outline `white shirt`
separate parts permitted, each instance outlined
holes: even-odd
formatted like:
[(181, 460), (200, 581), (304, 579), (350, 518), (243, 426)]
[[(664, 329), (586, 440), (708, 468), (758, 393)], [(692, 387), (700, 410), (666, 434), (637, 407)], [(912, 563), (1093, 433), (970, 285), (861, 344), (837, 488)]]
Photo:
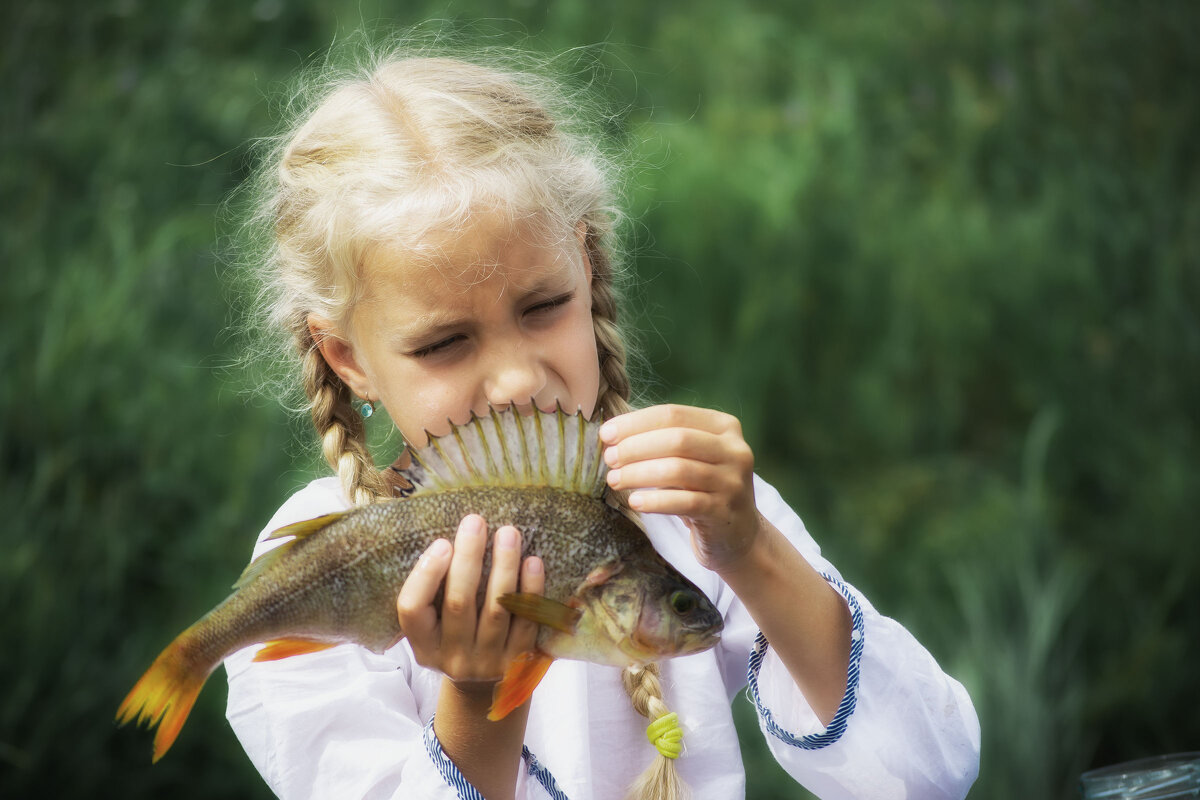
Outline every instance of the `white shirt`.
[[(697, 800), (728, 800), (745, 797), (744, 773), (730, 702), (749, 680), (762, 731), (775, 758), (793, 778), (824, 800), (879, 798), (963, 798), (978, 774), (980, 738), (979, 722), (967, 693), (898, 622), (881, 615), (827, 563), (801, 521), (772, 487), (755, 477), (757, 507), (849, 601), (854, 625), (848, 688), (836, 718), (825, 730), (735, 594), (714, 574), (700, 566), (692, 553), (689, 534), (679, 518), (648, 514), (642, 519), (655, 549), (711, 598), (726, 621), (720, 644), (706, 652), (661, 662), (666, 705), (680, 716), (685, 750), (675, 764)], [(433, 800), (476, 800), (480, 797), (445, 756), (431, 730), (442, 676), (417, 664), (406, 640), (379, 656), (354, 644), (274, 662), (252, 663), (253, 647), (232, 655), (225, 662), (229, 680), (228, 719), (255, 766), (280, 798), (429, 798)], [(632, 709), (617, 668), (560, 659), (553, 664), (532, 697), (517, 799), (618, 800), (656, 754), (645, 735), (647, 721)], [(279, 542), (263, 542), (263, 536), (279, 527), (349, 507), (335, 478), (311, 482), (283, 505), (258, 539), (255, 556)]]

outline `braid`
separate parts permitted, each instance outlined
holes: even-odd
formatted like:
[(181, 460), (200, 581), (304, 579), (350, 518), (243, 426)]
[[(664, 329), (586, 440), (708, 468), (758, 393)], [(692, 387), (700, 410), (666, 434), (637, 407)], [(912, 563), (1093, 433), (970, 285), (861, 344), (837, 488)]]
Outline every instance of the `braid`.
[[(679, 775), (675, 765), (675, 760), (658, 753), (650, 765), (627, 790), (627, 800), (682, 800), (690, 796), (690, 791)], [(652, 722), (671, 712), (663, 700), (659, 664), (652, 663), (641, 667), (629, 667), (622, 672), (622, 681), (636, 711)]]
[(592, 313), (600, 370), (600, 380), (597, 407), (605, 417), (612, 417), (631, 410), (630, 400), (631, 386), (627, 370), (627, 350), (617, 323), (617, 297), (613, 281), (613, 269), (607, 252), (601, 244), (599, 234), (589, 227), (585, 242), (588, 256), (592, 266)]
[[(600, 370), (600, 381), (597, 405), (605, 417), (611, 417), (631, 410), (631, 385), (627, 369), (627, 350), (617, 322), (617, 296), (611, 262), (596, 230), (590, 227), (584, 240), (592, 268), (592, 313)], [(679, 776), (674, 760), (657, 753), (651, 764), (630, 787), (627, 795), (630, 800), (682, 800), (691, 794)], [(659, 666), (653, 663), (640, 667), (630, 667), (622, 672), (622, 682), (635, 710), (652, 722), (671, 712), (664, 701)], [(618, 493), (617, 502), (626, 508), (624, 493)]]
[(321, 440), (323, 454), (327, 462), (339, 476), (344, 492), (354, 505), (366, 505), (383, 496), (385, 489), (381, 475), (375, 468), (372, 457), (366, 445), (365, 430), (362, 420), (351, 405), (352, 392), (328, 365), (306, 326), (300, 338), (303, 349), (303, 384), (310, 404), (313, 423)]

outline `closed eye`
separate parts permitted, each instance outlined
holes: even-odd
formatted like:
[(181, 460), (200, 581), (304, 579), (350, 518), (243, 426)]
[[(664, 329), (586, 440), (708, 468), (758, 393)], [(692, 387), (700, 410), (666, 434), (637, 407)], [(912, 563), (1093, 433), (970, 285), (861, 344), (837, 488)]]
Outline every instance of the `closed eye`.
[(569, 303), (575, 296), (575, 292), (571, 291), (541, 303), (536, 304), (526, 309), (525, 314), (535, 314), (547, 312)]
[(465, 341), (465, 336), (461, 334), (457, 334), (410, 352), (410, 355), (419, 358), (426, 358), (437, 354), (443, 352), (457, 344), (461, 341)]

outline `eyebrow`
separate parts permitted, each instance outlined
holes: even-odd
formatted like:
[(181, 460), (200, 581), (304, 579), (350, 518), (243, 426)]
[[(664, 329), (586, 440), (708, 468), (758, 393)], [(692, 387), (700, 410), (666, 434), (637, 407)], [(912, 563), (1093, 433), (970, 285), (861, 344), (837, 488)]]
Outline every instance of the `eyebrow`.
[(395, 342), (403, 348), (418, 347), (436, 340), (439, 336), (469, 327), (473, 324), (475, 318), (439, 311), (432, 311), (418, 316), (405, 322), (402, 329), (393, 337)]
[[(402, 328), (393, 339), (400, 347), (419, 347), (437, 340), (438, 336), (471, 328), (475, 322), (474, 316), (438, 309), (419, 314), (405, 321)], [(564, 281), (558, 273), (541, 278), (530, 287), (517, 296), (517, 304), (522, 303), (534, 298), (547, 300), (572, 291), (571, 281)], [(497, 302), (504, 298), (502, 293)]]

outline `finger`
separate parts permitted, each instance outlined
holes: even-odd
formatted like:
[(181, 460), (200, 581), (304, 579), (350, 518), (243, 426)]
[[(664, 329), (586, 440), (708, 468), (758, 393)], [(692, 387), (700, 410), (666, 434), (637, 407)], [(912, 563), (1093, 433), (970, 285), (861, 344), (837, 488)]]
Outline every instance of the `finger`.
[(477, 647), (482, 652), (499, 652), (503, 647), (507, 638), (510, 621), (510, 615), (497, 600), (501, 595), (513, 592), (517, 589), (521, 564), (521, 536), (514, 526), (503, 526), (496, 531), (493, 549), (492, 569), (488, 579), (484, 605), (477, 627)]
[(730, 516), (728, 504), (717, 502), (715, 494), (677, 489), (641, 489), (630, 494), (628, 500), (630, 507), (639, 512), (675, 515), (700, 520), (712, 520), (718, 517), (726, 518)]
[(444, 539), (438, 539), (426, 549), (404, 582), (397, 597), (397, 617), (403, 632), (416, 652), (430, 655), (437, 649), (440, 638), (437, 608), (432, 605), (449, 567), (452, 549), (450, 543)]
[(668, 457), (686, 458), (711, 464), (729, 464), (738, 468), (750, 470), (753, 466), (753, 454), (741, 436), (732, 433), (716, 434), (696, 429), (675, 427), (658, 429), (633, 435), (605, 449), (604, 458), (610, 468), (617, 468), (633, 462)]
[(475, 637), (477, 610), (477, 592), (481, 578), (483, 559), (487, 538), (487, 524), (478, 514), (470, 514), (462, 520), (455, 537), (454, 548), (446, 580), (442, 611), (442, 637), (444, 645), (454, 644), (459, 647), (472, 648)]
[(717, 434), (735, 431), (740, 435), (741, 427), (736, 417), (714, 410), (681, 405), (666, 404), (640, 409), (620, 415), (604, 423), (600, 430), (600, 438), (607, 445), (612, 445), (632, 435), (658, 429), (678, 427), (691, 428)]
[[(539, 627), (537, 623), (520, 617), (514, 617), (509, 628), (506, 650), (510, 659), (534, 648)], [(519, 589), (523, 592), (541, 595), (545, 593), (545, 580), (544, 565), (541, 559), (534, 555), (525, 559), (521, 567)]]
[(746, 484), (746, 476), (742, 471), (725, 466), (678, 458), (663, 458), (632, 463), (609, 472), (606, 479), (612, 488), (629, 490), (646, 488), (679, 489), (700, 492), (732, 495), (742, 490)]

